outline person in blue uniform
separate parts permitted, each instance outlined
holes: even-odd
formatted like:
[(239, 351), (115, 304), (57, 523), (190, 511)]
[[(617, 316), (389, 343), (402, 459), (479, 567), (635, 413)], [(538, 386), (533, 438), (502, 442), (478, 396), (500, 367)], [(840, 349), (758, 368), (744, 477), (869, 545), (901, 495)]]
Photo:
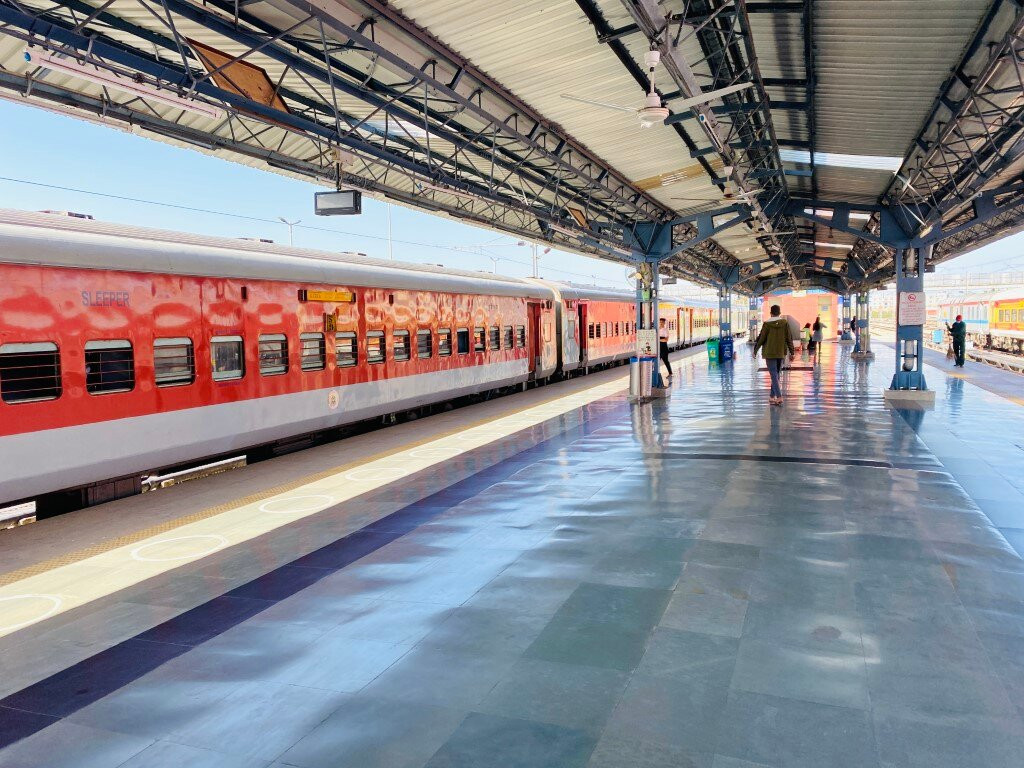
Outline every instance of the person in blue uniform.
[(963, 320), (961, 315), (958, 314), (952, 326), (946, 324), (947, 329), (951, 335), (956, 368), (957, 367), (964, 367), (965, 359), (965, 349), (967, 329), (966, 324)]

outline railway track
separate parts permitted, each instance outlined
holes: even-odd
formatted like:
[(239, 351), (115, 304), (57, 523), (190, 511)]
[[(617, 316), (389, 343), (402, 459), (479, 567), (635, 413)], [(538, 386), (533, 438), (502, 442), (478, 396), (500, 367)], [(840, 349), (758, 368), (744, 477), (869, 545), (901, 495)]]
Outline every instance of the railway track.
[[(989, 350), (984, 350), (975, 348), (966, 350), (965, 357), (970, 360), (987, 364), (1000, 369), (1024, 375), (1024, 356)], [(945, 353), (947, 347), (943, 344), (936, 344), (926, 339), (925, 346), (934, 350)], [(895, 333), (893, 325), (885, 325), (874, 322), (873, 328)]]

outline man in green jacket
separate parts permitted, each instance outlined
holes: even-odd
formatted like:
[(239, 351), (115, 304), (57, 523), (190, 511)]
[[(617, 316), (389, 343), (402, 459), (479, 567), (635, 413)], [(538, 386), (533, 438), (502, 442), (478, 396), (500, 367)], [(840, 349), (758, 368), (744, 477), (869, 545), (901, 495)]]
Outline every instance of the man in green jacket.
[(956, 367), (964, 367), (965, 357), (965, 347), (967, 331), (966, 323), (963, 321), (962, 316), (958, 314), (951, 327), (947, 322), (946, 326), (951, 335)]
[(753, 352), (755, 359), (759, 349), (763, 349), (762, 355), (765, 360), (771, 379), (770, 401), (771, 405), (782, 405), (783, 400), (781, 387), (779, 379), (783, 361), (787, 355), (792, 359), (795, 353), (791, 329), (786, 318), (782, 317), (779, 305), (772, 305), (770, 311), (771, 318), (763, 324), (755, 344)]

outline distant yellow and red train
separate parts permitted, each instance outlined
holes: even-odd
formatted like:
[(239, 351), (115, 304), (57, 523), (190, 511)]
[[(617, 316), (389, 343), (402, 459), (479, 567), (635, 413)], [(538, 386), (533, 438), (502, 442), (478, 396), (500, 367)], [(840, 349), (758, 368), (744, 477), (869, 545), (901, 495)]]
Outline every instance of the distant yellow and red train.
[[(581, 373), (625, 361), (636, 350), (636, 297), (631, 293), (371, 259), (359, 254), (332, 254), (264, 243), (198, 236), (0, 209), (0, 503), (74, 491), (70, 506), (85, 505), (138, 490), (141, 475), (386, 415), (410, 411), (462, 397)], [(717, 307), (668, 301), (660, 305), (670, 324), (673, 348), (698, 343), (718, 333)], [(746, 330), (746, 310), (733, 313), (734, 331)]]
[(952, 323), (956, 315), (962, 315), (967, 326), (969, 338), (979, 347), (1024, 355), (1024, 287), (986, 295), (963, 295), (939, 303), (938, 323)]

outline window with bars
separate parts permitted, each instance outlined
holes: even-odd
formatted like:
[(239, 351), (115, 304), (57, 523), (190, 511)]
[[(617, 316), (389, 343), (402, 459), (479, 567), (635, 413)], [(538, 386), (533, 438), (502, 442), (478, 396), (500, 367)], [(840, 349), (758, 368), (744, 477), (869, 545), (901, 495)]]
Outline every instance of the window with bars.
[(417, 356), (422, 359), (431, 358), (433, 354), (433, 343), (432, 332), (428, 329), (420, 329), (417, 333)]
[(595, 323), (588, 323), (588, 339), (595, 339)]
[(241, 379), (244, 375), (244, 361), (243, 342), (241, 336), (216, 336), (211, 339), (211, 356), (212, 376), (215, 381), (221, 381)]
[(467, 354), (470, 350), (470, 334), (468, 328), (461, 328), (457, 330), (457, 346), (458, 354)]
[(32, 343), (11, 343), (0, 345), (0, 400), (9, 403), (25, 403), (56, 399), (61, 395), (62, 390), (59, 351), (57, 345), (51, 342), (36, 342)]
[(438, 356), (452, 356), (452, 333), (450, 329), (440, 329), (438, 336)]
[(326, 368), (326, 347), (324, 333), (301, 333), (300, 338), (300, 368), (305, 371), (321, 370)]
[(283, 334), (264, 334), (259, 336), (258, 343), (259, 371), (261, 375), (268, 376), (285, 374), (288, 370), (288, 348), (287, 337)]
[(526, 329), (524, 325), (516, 326), (516, 344), (517, 348), (526, 348)]
[(336, 366), (340, 368), (347, 367), (352, 367), (358, 364), (358, 351), (356, 334), (352, 332), (341, 332), (336, 334), (335, 338), (336, 344), (335, 350), (336, 354)]
[(595, 338), (601, 338), (602, 336), (602, 324), (598, 322), (595, 326), (596, 334)]
[(394, 359), (397, 361), (406, 361), (410, 359), (410, 345), (409, 332), (405, 330), (397, 330), (393, 332)]
[(135, 386), (133, 350), (129, 340), (104, 340), (86, 342), (85, 346), (86, 390), (92, 394), (106, 394), (131, 391)]
[(154, 339), (154, 378), (157, 386), (161, 387), (191, 384), (195, 378), (194, 348), (191, 339), (183, 337)]
[(501, 335), (499, 327), (495, 325), (490, 328), (489, 335), (489, 350), (499, 350), (501, 345)]
[(486, 332), (484, 327), (476, 327), (474, 331), (474, 352), (484, 352), (486, 349)]
[(514, 346), (514, 332), (512, 326), (506, 326), (503, 330), (503, 336), (504, 340), (503, 345), (505, 349), (512, 349)]
[(369, 331), (367, 334), (367, 362), (371, 364), (377, 364), (385, 362), (386, 352), (385, 340), (383, 331)]

